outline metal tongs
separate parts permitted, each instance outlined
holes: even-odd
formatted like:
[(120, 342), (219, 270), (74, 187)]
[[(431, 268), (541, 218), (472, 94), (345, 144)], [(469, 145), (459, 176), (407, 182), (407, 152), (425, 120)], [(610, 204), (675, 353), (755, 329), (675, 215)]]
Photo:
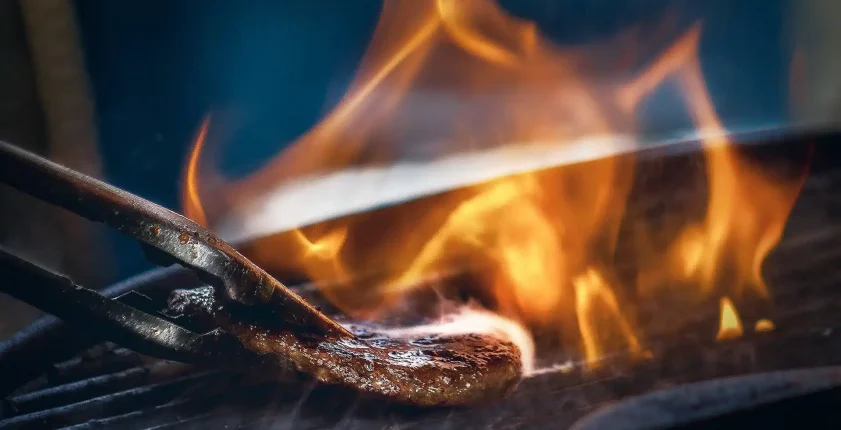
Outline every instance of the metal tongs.
[[(93, 221), (101, 222), (139, 241), (150, 259), (157, 264), (166, 265), (177, 263), (195, 272), (199, 278), (213, 287), (220, 298), (261, 309), (269, 308), (286, 323), (309, 334), (334, 337), (354, 337), (349, 331), (322, 313), (205, 228), (182, 216), (147, 200), (4, 142), (0, 141), (0, 182), (39, 199), (61, 207)], [(237, 348), (239, 344), (231, 335), (218, 330), (210, 333), (195, 333), (163, 318), (73, 284), (70, 280), (31, 263), (6, 251), (0, 250), (0, 268), (5, 277), (0, 281), (0, 290), (65, 320), (83, 322), (89, 330), (103, 334), (106, 338), (152, 356), (186, 362), (199, 362)], [(241, 354), (254, 354), (239, 346)]]

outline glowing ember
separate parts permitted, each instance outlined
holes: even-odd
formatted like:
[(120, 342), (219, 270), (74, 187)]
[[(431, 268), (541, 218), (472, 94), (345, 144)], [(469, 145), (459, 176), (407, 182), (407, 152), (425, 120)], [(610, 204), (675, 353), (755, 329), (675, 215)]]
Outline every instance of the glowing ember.
[(741, 322), (737, 312), (732, 302), (726, 297), (722, 297), (720, 303), (720, 323), (717, 338), (719, 340), (730, 340), (738, 338), (742, 336), (743, 330)]
[[(779, 239), (804, 178), (773, 179), (756, 169), (728, 140), (706, 88), (697, 52), (702, 26), (694, 24), (651, 61), (636, 60), (636, 69), (622, 68), (622, 83), (606, 72), (619, 70), (616, 59), (641, 50), (624, 36), (587, 47), (558, 47), (541, 37), (535, 25), (510, 16), (491, 0), (387, 0), (358, 75), (343, 100), (318, 124), (253, 176), (228, 186), (223, 199), (239, 219), (257, 220), (249, 229), (263, 233), (284, 230), (249, 247), (249, 255), (266, 269), (303, 274), (324, 284), (323, 295), (352, 317), (370, 317), (420, 286), (414, 280), (454, 267), (476, 267), (483, 294), (506, 327), (548, 330), (594, 365), (603, 354), (620, 349), (642, 352), (645, 335), (635, 323), (636, 300), (655, 300), (663, 290), (691, 297), (691, 304), (723, 294), (735, 297), (746, 291), (769, 295), (761, 275), (762, 263)], [(679, 91), (704, 145), (709, 195), (705, 216), (699, 220), (688, 215), (668, 246), (638, 246), (636, 282), (619, 277), (611, 265), (635, 171), (634, 157), (610, 156), (636, 147), (627, 137), (636, 135), (636, 115), (651, 93), (664, 85)], [(198, 199), (196, 163), (206, 137), (207, 123), (196, 141), (185, 178), (185, 213), (203, 223), (206, 215)], [(742, 328), (730, 299), (722, 299), (720, 339), (741, 336)], [(396, 275), (375, 285), (353, 286), (331, 281), (389, 269)], [(341, 219), (305, 214), (288, 223), (283, 220), (309, 206), (323, 208)], [(423, 202), (410, 202), (381, 211), (361, 212), (374, 204), (387, 205), (436, 194)], [(322, 184), (301, 195), (299, 183)], [(371, 185), (352, 189), (340, 188), (347, 183)], [(532, 341), (514, 340), (525, 349)], [(344, 190), (331, 196), (325, 190)], [(399, 182), (409, 175), (415, 182)], [(378, 166), (400, 166), (393, 171)], [(645, 230), (662, 230), (654, 224)]]
[(757, 332), (769, 332), (774, 330), (775, 326), (773, 322), (767, 319), (759, 319), (755, 324), (754, 330)]

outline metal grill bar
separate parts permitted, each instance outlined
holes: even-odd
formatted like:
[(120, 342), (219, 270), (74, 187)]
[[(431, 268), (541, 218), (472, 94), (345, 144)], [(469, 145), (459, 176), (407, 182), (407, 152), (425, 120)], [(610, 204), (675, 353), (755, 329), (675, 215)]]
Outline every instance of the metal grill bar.
[(20, 429), (39, 428), (57, 428), (94, 419), (104, 414), (113, 416), (155, 406), (191, 393), (210, 393), (222, 391), (222, 382), (230, 382), (232, 375), (214, 372), (191, 375), (170, 381), (138, 387), (116, 393), (93, 398), (63, 406), (16, 416), (2, 422), (2, 428)]

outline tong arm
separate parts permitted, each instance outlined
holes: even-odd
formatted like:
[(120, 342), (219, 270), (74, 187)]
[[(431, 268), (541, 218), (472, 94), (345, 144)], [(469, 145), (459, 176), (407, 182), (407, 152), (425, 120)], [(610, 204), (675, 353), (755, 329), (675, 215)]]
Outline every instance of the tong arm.
[(226, 298), (246, 304), (274, 301), (283, 309), (283, 318), (297, 326), (310, 328), (322, 334), (346, 337), (353, 337), (349, 331), (319, 311), (202, 226), (157, 204), (4, 142), (0, 141), (0, 181), (46, 202), (60, 206), (93, 221), (101, 222), (135, 239), (176, 262), (197, 272), (201, 279), (225, 293)]

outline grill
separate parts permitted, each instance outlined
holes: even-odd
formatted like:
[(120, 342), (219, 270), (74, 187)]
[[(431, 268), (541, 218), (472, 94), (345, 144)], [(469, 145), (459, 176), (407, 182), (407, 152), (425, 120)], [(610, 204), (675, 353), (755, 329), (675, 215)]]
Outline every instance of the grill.
[[(841, 362), (841, 292), (835, 291), (841, 275), (836, 262), (841, 256), (841, 167), (837, 133), (798, 137), (815, 141), (812, 171), (789, 222), (784, 238), (765, 264), (765, 275), (773, 297), (773, 308), (739, 308), (748, 327), (752, 317), (769, 311), (777, 329), (767, 333), (748, 329), (742, 338), (717, 343), (712, 337), (719, 313), (716, 306), (702, 307), (681, 332), (657, 331), (647, 341), (652, 359), (637, 361), (621, 351), (607, 357), (600, 368), (588, 371), (570, 361), (566, 352), (559, 351), (548, 361), (560, 364), (524, 380), (512, 395), (498, 403), (466, 409), (420, 409), (362, 396), (343, 388), (318, 385), (308, 381), (278, 382), (266, 377), (202, 368), (150, 358), (86, 335), (84, 327), (66, 327), (51, 317), (39, 321), (0, 345), (0, 389), (4, 396), (0, 428), (261, 428), (402, 428), (500, 428), (509, 429), (610, 428), (610, 424), (633, 422), (641, 427), (722, 428), (732, 425), (781, 425), (793, 416), (807, 413), (833, 424), (831, 402), (838, 399), (841, 382)], [(702, 201), (696, 196), (704, 189), (691, 180), (675, 192), (675, 183), (655, 180), (672, 171), (698, 165), (697, 151), (666, 157), (654, 157), (638, 170), (644, 174), (630, 211), (641, 216), (668, 217), (671, 205)], [(201, 285), (190, 272), (172, 267), (146, 273), (105, 290), (111, 297), (135, 290), (160, 301), (173, 289)], [(756, 147), (757, 154), (770, 159), (786, 159), (795, 144), (778, 143)], [(661, 406), (669, 402), (679, 404), (680, 416), (670, 416)], [(738, 375), (752, 375), (707, 382), (695, 382)], [(312, 285), (301, 285), (298, 289), (307, 294)], [(579, 420), (599, 409), (587, 422)]]

